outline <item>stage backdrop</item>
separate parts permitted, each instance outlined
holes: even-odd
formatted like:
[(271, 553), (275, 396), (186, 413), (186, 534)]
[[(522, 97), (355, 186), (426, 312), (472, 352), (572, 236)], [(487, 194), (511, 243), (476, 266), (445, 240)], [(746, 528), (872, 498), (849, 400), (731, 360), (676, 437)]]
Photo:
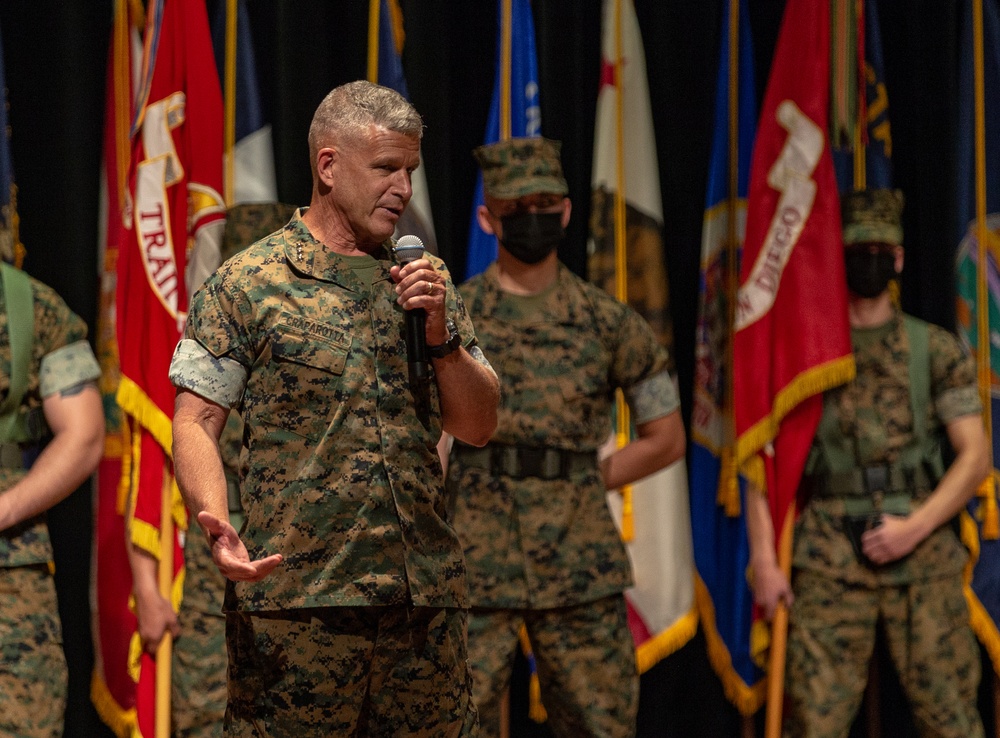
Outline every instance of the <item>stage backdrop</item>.
[[(94, 330), (97, 297), (98, 183), (106, 55), (112, 0), (1, 0), (0, 15), (22, 240), (27, 248), (26, 271), (55, 287)], [(892, 100), (893, 158), (897, 185), (905, 191), (906, 266), (901, 292), (905, 309), (949, 328), (954, 325), (953, 202), (958, 0), (879, 0), (885, 47), (886, 82)], [(721, 0), (691, 2), (635, 1), (646, 54), (662, 189), (665, 251), (683, 412), (690, 414), (701, 236), (721, 9)], [(426, 122), (424, 157), (439, 250), (456, 275), (464, 272), (464, 251), (475, 173), (471, 151), (482, 139), (492, 86), (496, 14), (495, 1), (401, 0), (406, 36), (402, 59), (411, 97)], [(340, 82), (366, 77), (367, 3), (360, 0), (249, 0), (266, 115), (273, 124), (279, 200), (305, 204), (310, 192), (305, 131), (320, 97)], [(573, 218), (560, 256), (577, 273), (584, 274), (589, 211), (594, 115), (599, 81), (601, 4), (599, 0), (534, 0), (543, 135), (562, 140), (564, 163), (573, 201)], [(87, 594), (90, 493), (86, 487), (52, 513), (64, 627), (72, 670), (67, 737), (101, 735), (89, 706), (90, 652)], [(751, 0), (749, 6), (760, 98), (771, 60), (784, 0)], [(701, 729), (729, 718), (716, 686), (681, 678), (669, 690)], [(669, 680), (670, 659), (663, 663), (665, 685)], [(206, 0), (213, 14), (217, 0)]]

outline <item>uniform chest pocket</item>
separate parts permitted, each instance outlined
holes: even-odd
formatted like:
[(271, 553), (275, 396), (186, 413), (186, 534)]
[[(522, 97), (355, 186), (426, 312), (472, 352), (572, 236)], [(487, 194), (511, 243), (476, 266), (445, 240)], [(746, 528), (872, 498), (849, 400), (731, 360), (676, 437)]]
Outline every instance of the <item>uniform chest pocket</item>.
[(343, 331), (324, 328), (324, 335), (304, 331), (285, 324), (278, 324), (270, 342), (270, 349), (258, 392), (254, 393), (258, 399), (258, 413), (262, 420), (316, 441), (322, 436), (340, 403), (337, 396), (351, 347), (351, 336)]
[(319, 336), (307, 333), (279, 324), (277, 332), (271, 343), (271, 356), (274, 361), (292, 363), (308, 369), (316, 369), (330, 374), (341, 375), (344, 370), (351, 343), (351, 336), (340, 331), (332, 331), (330, 336)]

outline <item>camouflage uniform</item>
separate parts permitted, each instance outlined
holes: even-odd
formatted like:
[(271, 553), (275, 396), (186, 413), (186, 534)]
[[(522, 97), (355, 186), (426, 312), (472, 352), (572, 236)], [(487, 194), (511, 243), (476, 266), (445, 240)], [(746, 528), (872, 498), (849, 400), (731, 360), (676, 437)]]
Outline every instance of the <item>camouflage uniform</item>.
[[(299, 212), (283, 230), (257, 243), (225, 263), (193, 297), (184, 340), (179, 345), (170, 370), (173, 383), (220, 404), (238, 408), (245, 424), (240, 493), (245, 520), (240, 534), (252, 559), (276, 552), (285, 556), (281, 566), (260, 582), (228, 582), (226, 596), (230, 691), (226, 735), (248, 735), (261, 728), (284, 735), (293, 729), (280, 722), (291, 706), (297, 730), (349, 731), (359, 718), (364, 684), (370, 683), (372, 698), (363, 717), (380, 734), (447, 735), (469, 730), (476, 721), (462, 639), (467, 604), (464, 565), (457, 537), (445, 518), (440, 464), (434, 449), (442, 430), (436, 383), (409, 384), (402, 314), (389, 273), (391, 259), (385, 250), (374, 261), (370, 288), (351, 267), (351, 260), (329, 251), (309, 234)], [(387, 647), (382, 637), (408, 640), (407, 661), (391, 674), (367, 660), (356, 670), (355, 650)], [(446, 276), (449, 311), (472, 354), (486, 363), (475, 346), (473, 327), (441, 260), (427, 257)], [(380, 692), (413, 699), (398, 704)], [(393, 711), (382, 712), (384, 698)]]
[[(899, 315), (880, 327), (851, 330), (858, 377), (851, 383), (826, 393), (824, 413), (802, 485), (810, 496), (796, 525), (793, 582), (795, 597), (790, 616), (786, 688), (791, 708), (785, 727), (786, 736), (845, 736), (860, 705), (876, 634), (876, 621), (881, 618), (889, 647), (921, 733), (964, 738), (983, 735), (976, 707), (979, 658), (962, 591), (961, 572), (968, 556), (950, 525), (937, 529), (906, 558), (877, 568), (861, 563), (849, 536), (847, 517), (885, 512), (905, 515), (932, 492), (937, 478), (927, 467), (942, 466), (935, 442), (948, 422), (980, 411), (974, 366), (951, 334), (936, 326), (925, 324), (929, 368), (910, 366), (912, 331), (904, 328), (904, 318)], [(838, 485), (829, 480), (845, 478), (830, 460), (840, 454), (852, 458), (855, 469), (888, 470), (888, 481), (880, 484)], [(911, 397), (913, 371), (929, 373), (928, 406), (915, 411), (926, 413), (924, 441), (917, 432)]]
[[(44, 515), (40, 515), (0, 532), (0, 735), (52, 737), (62, 735), (67, 677), (52, 569), (52, 551)], [(28, 415), (28, 426), (45, 428), (42, 399), (98, 377), (101, 373), (86, 338), (86, 326), (52, 289), (29, 277), (33, 294), (34, 328), (27, 386), (20, 409)], [(40, 448), (5, 444), (0, 452), (0, 490), (9, 489), (27, 473), (26, 468)], [(6, 397), (10, 389), (11, 357), (6, 308), (0, 311), (0, 396)]]
[[(487, 271), (462, 285), (461, 291), (476, 324), (481, 347), (492, 358), (503, 388), (497, 428), (489, 445), (482, 450), (454, 445), (447, 478), (450, 511), (465, 550), (471, 602), (469, 649), (483, 733), (497, 735), (499, 699), (509, 681), (519, 626), (525, 622), (533, 648), (551, 727), (557, 735), (630, 735), (635, 731), (638, 679), (622, 593), (632, 583), (628, 557), (611, 517), (595, 454), (609, 436), (615, 388), (623, 387), (638, 424), (676, 411), (678, 400), (666, 368), (668, 357), (645, 321), (631, 309), (559, 265), (557, 281), (545, 294), (523, 298), (501, 291), (495, 263)], [(522, 453), (514, 447), (544, 449), (552, 461), (540, 461), (543, 479), (517, 467)]]
[[(172, 699), (173, 735), (177, 738), (217, 738), (221, 736), (227, 699), (227, 662), (223, 605), (226, 580), (215, 565), (206, 539), (196, 527), (186, 533), (184, 544), (185, 572), (183, 597), (178, 619), (182, 635), (174, 644), (172, 674)], [(240, 203), (228, 209), (220, 259), (226, 260), (272, 231), (282, 227), (294, 213), (295, 207), (279, 202)], [(242, 523), (242, 511), (239, 507), (239, 465), (243, 428), (239, 414), (234, 411), (230, 415), (219, 442), (229, 491), (231, 522), (238, 530)]]

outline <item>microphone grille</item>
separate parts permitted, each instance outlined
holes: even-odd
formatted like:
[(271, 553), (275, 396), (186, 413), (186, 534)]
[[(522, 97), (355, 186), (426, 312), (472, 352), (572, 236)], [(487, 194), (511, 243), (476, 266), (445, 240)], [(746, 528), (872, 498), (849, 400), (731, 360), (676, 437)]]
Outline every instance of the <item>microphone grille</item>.
[(424, 250), (424, 246), (420, 238), (415, 235), (408, 234), (402, 236), (397, 240), (396, 245), (393, 249), (393, 253), (400, 264), (406, 264), (420, 258), (423, 254)]

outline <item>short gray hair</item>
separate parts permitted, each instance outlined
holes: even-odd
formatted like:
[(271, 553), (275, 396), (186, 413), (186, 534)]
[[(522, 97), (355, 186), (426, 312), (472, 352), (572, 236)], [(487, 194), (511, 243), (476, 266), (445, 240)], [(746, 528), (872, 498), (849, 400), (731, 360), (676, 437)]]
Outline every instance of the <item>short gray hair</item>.
[(321, 101), (314, 114), (308, 134), (309, 154), (314, 167), (317, 152), (333, 137), (345, 136), (351, 139), (360, 136), (372, 125), (419, 139), (423, 132), (423, 122), (418, 112), (404, 97), (390, 88), (360, 80), (336, 87)]

